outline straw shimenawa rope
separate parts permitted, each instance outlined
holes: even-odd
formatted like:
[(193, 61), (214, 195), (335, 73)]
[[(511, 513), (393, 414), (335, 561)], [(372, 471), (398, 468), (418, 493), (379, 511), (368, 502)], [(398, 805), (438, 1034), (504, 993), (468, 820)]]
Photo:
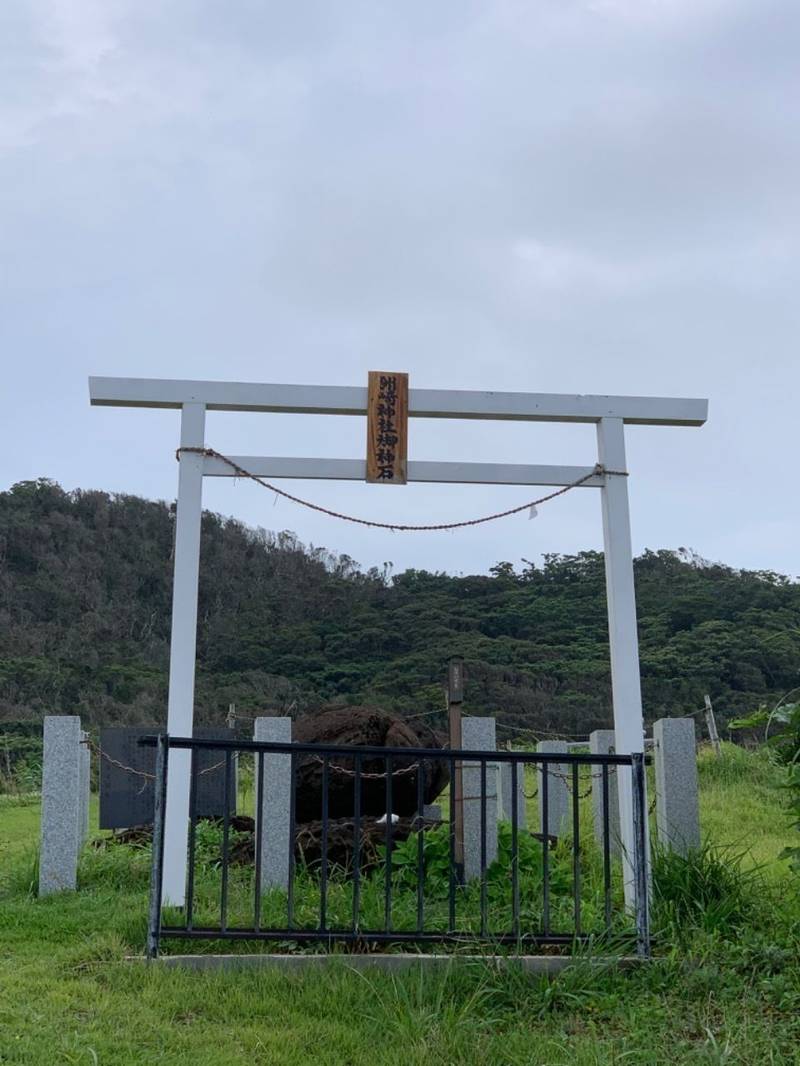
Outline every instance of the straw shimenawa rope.
[(272, 484), (242, 467), (230, 458), (211, 448), (181, 447), (176, 450), (176, 460), (183, 454), (196, 454), (219, 460), (229, 466), (238, 476), (252, 480), (261, 486), (294, 503), (337, 519), (369, 527), (402, 532), (429, 531), (443, 531), (479, 525), (523, 512), (560, 496), (596, 477), (609, 476), (627, 477), (628, 473), (624, 471), (608, 470), (599, 463), (586, 475), (548, 494), (515, 507), (474, 519), (446, 523), (426, 524), (403, 524), (377, 521), (344, 514), (296, 496)]

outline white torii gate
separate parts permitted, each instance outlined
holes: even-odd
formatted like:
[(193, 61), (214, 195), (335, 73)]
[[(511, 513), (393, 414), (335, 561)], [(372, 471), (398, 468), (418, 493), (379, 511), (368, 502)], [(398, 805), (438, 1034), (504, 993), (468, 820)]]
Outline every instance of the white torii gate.
[[(706, 399), (603, 396), (409, 389), (409, 417), (428, 418), (594, 423), (597, 428), (598, 462), (609, 471), (626, 471), (624, 424), (701, 426), (708, 416)], [(217, 410), (327, 415), (367, 415), (367, 387), (316, 386), (156, 379), (89, 377), (90, 403), (95, 405), (181, 409), (180, 448), (205, 448), (205, 412)], [(622, 754), (643, 752), (644, 740), (627, 476), (597, 475), (582, 483), (601, 492), (616, 752)], [(203, 476), (236, 476), (233, 469), (218, 459), (187, 451), (180, 453), (176, 525), (167, 730), (170, 735), (191, 737), (193, 727), (198, 589)], [(594, 463), (585, 467), (455, 462), (408, 461), (408, 482), (566, 486), (592, 473)], [(166, 812), (163, 901), (179, 907), (185, 904), (189, 800), (190, 751), (175, 748), (170, 755)], [(366, 460), (347, 459), (234, 456), (234, 463), (253, 474), (268, 478), (365, 480)], [(633, 856), (631, 771), (621, 767), (619, 798), (623, 855)], [(632, 871), (626, 859), (625, 877), (626, 901), (632, 901)]]

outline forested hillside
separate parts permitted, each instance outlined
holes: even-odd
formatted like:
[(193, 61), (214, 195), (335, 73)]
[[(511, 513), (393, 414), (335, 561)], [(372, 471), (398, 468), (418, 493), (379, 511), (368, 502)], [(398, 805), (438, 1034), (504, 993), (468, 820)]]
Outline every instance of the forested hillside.
[[(414, 570), (395, 575), (361, 570), (352, 559), (301, 545), (292, 534), (254, 531), (235, 521), (209, 513), (204, 516), (200, 592), (197, 704), (201, 720), (221, 722), (230, 701), (243, 716), (265, 708), (305, 710), (330, 702), (360, 702), (416, 713), (442, 707), (442, 682), (449, 656), (462, 655), (467, 663), (467, 711), (496, 714), (508, 725), (581, 733), (610, 721), (610, 673), (602, 554), (551, 557), (520, 572), (502, 561), (489, 574), (460, 577)], [(78, 713), (91, 723), (163, 721), (165, 717), (174, 508), (138, 498), (91, 491), (66, 492), (50, 481), (20, 483), (0, 496), (0, 720), (38, 718), (47, 713)], [(659, 550), (636, 560), (645, 711), (648, 719), (695, 711), (710, 691), (721, 719), (771, 700), (800, 682), (800, 585), (773, 573), (740, 572)]]

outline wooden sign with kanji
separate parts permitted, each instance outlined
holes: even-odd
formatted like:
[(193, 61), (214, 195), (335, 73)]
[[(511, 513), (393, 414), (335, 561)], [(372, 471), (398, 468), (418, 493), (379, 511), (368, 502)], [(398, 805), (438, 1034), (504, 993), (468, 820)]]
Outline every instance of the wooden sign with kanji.
[(407, 484), (408, 374), (382, 371), (370, 371), (368, 379), (367, 438), (367, 452), (366, 481), (392, 484)]

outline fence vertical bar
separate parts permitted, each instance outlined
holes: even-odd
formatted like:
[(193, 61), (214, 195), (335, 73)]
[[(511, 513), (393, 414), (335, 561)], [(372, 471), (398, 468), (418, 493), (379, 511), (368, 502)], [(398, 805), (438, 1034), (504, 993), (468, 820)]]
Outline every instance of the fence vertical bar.
[(574, 901), (574, 929), (576, 937), (581, 935), (581, 881), (580, 858), (580, 825), (579, 796), (579, 763), (572, 763), (573, 823), (572, 841), (573, 853), (573, 879)]
[(192, 748), (190, 766), (189, 824), (189, 831), (188, 848), (189, 854), (186, 899), (186, 928), (190, 930), (193, 928), (194, 896), (196, 833), (196, 802), (198, 763), (198, 754), (196, 749)]
[(320, 930), (325, 931), (327, 927), (327, 892), (328, 870), (328, 854), (329, 784), (329, 757), (324, 754), (322, 772), (322, 799), (321, 861), (320, 884)]
[(604, 911), (606, 932), (610, 934), (611, 930), (611, 855), (610, 832), (610, 803), (609, 766), (605, 761), (602, 765), (602, 780), (603, 860), (604, 892)]
[(486, 794), (487, 780), (486, 759), (482, 758), (480, 762), (480, 913), (480, 922), (481, 936), (485, 937), (487, 933), (487, 877), (486, 873), (487, 863), (487, 842), (486, 838), (487, 830), (486, 819), (487, 815), (486, 806)]
[(549, 894), (550, 890), (549, 879), (549, 836), (548, 832), (549, 820), (549, 806), (548, 787), (549, 775), (547, 771), (547, 764), (545, 761), (540, 778), (540, 787), (542, 791), (541, 800), (541, 814), (542, 824), (541, 831), (543, 852), (542, 861), (542, 873), (543, 877), (542, 892), (542, 932), (546, 937), (550, 932), (550, 905)]
[(230, 749), (225, 749), (224, 787), (223, 830), (221, 849), (222, 870), (221, 879), (220, 920), (220, 928), (223, 933), (227, 930), (228, 881), (229, 867), (229, 845), (230, 811), (231, 756)]
[(257, 771), (255, 821), (255, 888), (254, 911), (254, 928), (259, 931), (261, 923), (262, 871), (263, 853), (263, 834), (261, 820), (264, 815), (264, 804), (263, 800), (264, 788), (264, 767), (265, 763), (263, 754), (256, 755)]
[(288, 869), (287, 902), (287, 925), (290, 930), (294, 928), (294, 891), (296, 819), (295, 810), (295, 756), (292, 752), (289, 757), (290, 775), (289, 818), (289, 846)]
[(455, 892), (456, 882), (456, 807), (457, 803), (455, 792), (455, 760), (451, 758), (449, 762), (450, 779), (449, 806), (449, 840), (450, 850), (449, 859), (448, 910), (448, 931), (452, 934), (455, 930), (456, 896)]
[[(462, 710), (464, 681), (463, 661), (457, 658), (451, 660), (449, 665), (447, 695), (449, 745), (450, 749), (459, 750), (463, 748), (462, 723)], [(459, 761), (451, 765), (450, 783), (451, 795), (454, 795), (454, 804), (451, 804), (451, 819), (454, 835), (453, 855), (451, 859), (461, 871), (458, 883), (463, 883), (463, 873), (465, 861), (464, 838), (463, 763)]]
[(355, 777), (354, 782), (354, 815), (353, 904), (352, 926), (354, 932), (358, 932), (360, 905), (360, 877), (361, 841), (361, 755), (355, 755), (354, 760)]
[(518, 778), (519, 763), (514, 760), (511, 764), (511, 793), (512, 799), (511, 822), (512, 850), (512, 931), (514, 936), (519, 940), (520, 932), (519, 866), (518, 829), (519, 806), (517, 800)]
[(631, 761), (634, 864), (634, 900), (637, 941), (637, 953), (639, 957), (650, 958), (649, 900), (649, 879), (647, 865), (647, 842), (644, 753), (631, 753)]
[(154, 818), (148, 928), (146, 951), (147, 958), (151, 960), (158, 958), (161, 930), (161, 921), (163, 882), (164, 830), (168, 768), (168, 735), (160, 734), (157, 739), (156, 754), (154, 800)]
[(392, 831), (393, 783), (393, 761), (391, 756), (387, 756), (385, 760), (386, 831), (385, 835), (386, 845), (385, 892), (385, 909), (384, 924), (386, 933), (391, 931), (392, 900), (392, 851), (393, 835)]
[(423, 782), (423, 766), (420, 761), (416, 776), (417, 829), (417, 931), (421, 933), (424, 928), (424, 880), (425, 876), (424, 865), (424, 805)]

